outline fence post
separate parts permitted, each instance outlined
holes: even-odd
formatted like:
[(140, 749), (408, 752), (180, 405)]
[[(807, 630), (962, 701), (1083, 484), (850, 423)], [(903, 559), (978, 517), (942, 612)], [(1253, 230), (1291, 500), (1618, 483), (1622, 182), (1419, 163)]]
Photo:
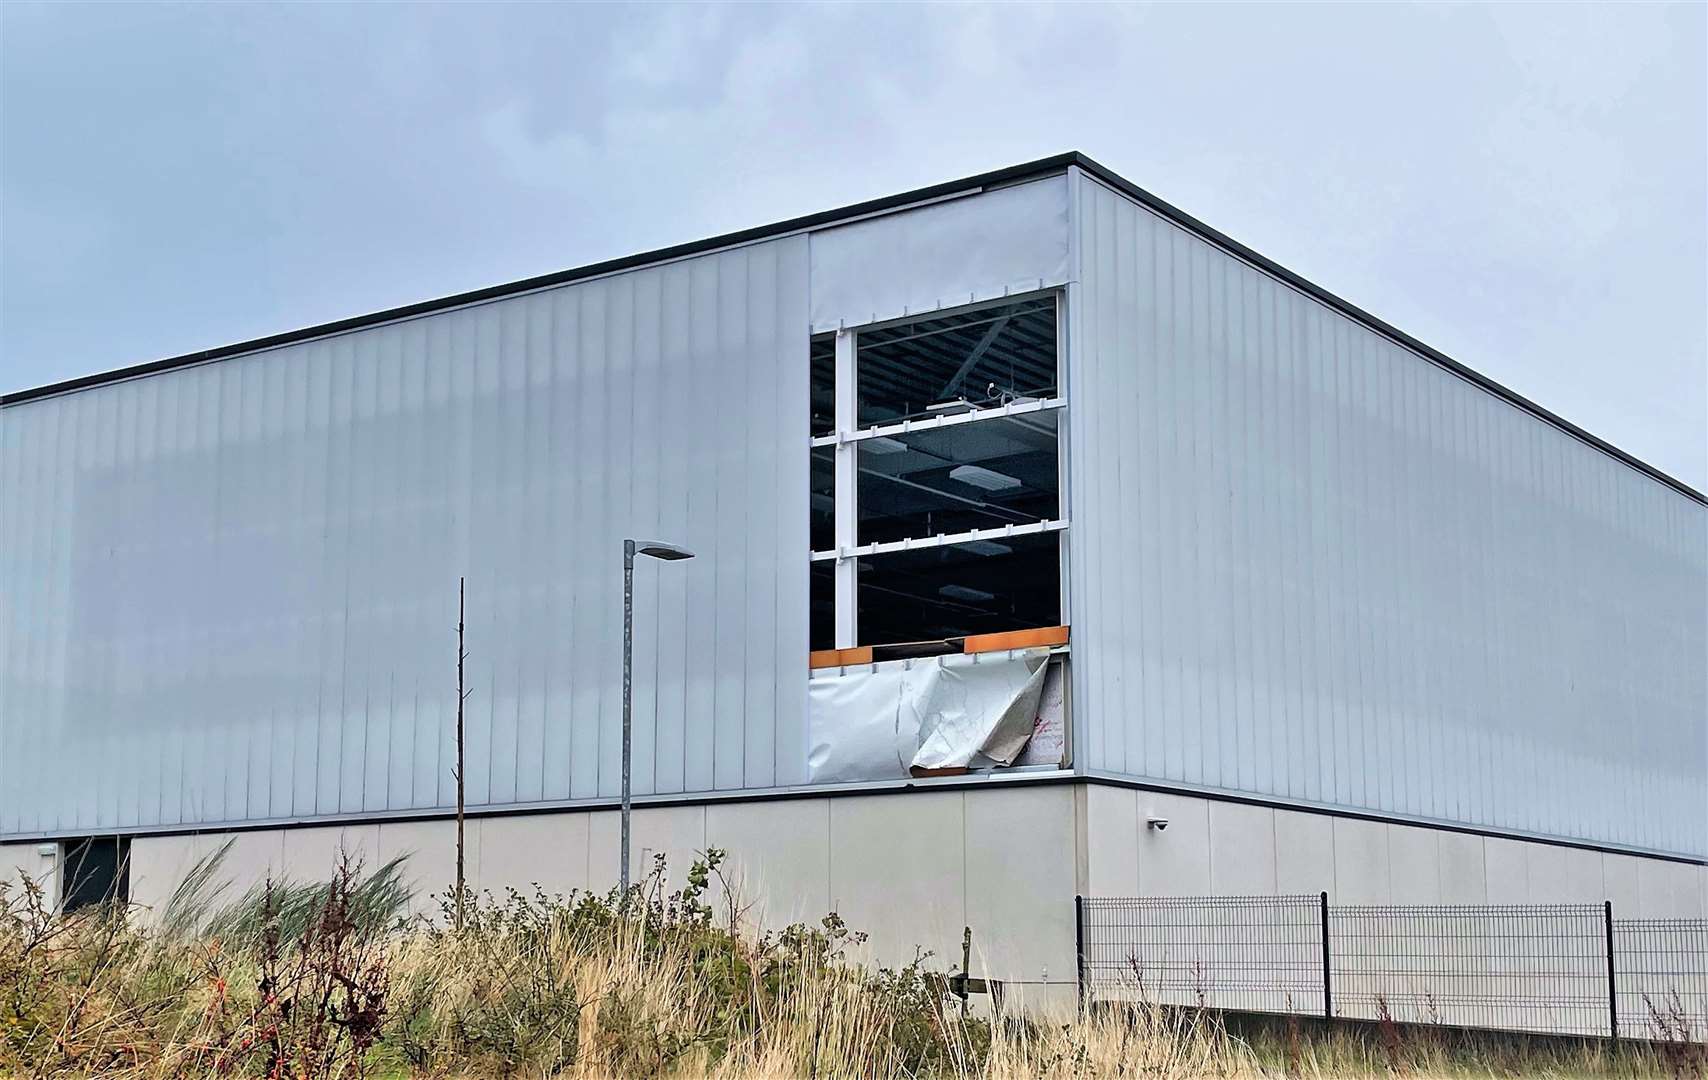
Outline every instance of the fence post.
[(1084, 910), (1084, 897), (1076, 893), (1075, 901), (1076, 988), (1078, 1009), (1083, 1016), (1086, 1002), (1086, 966)]
[(1323, 1007), (1325, 1019), (1333, 1019), (1329, 923), (1329, 902), (1328, 895), (1325, 891), (1320, 894), (1320, 920), (1322, 963)]
[(1604, 900), (1604, 923), (1610, 1019), (1610, 1037), (1614, 1040), (1619, 1039), (1617, 990), (1614, 947), (1614, 926), (1611, 900)]

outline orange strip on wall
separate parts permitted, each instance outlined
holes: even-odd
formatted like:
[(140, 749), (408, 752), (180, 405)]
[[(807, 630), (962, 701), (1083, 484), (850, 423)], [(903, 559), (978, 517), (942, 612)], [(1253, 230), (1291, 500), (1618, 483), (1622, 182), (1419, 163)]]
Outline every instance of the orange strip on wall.
[(1069, 640), (1069, 626), (1062, 626), (969, 636), (964, 639), (964, 652), (971, 653), (1037, 647), (1053, 647), (1067, 644)]
[(820, 650), (811, 651), (809, 657), (809, 665), (811, 669), (866, 664), (871, 664), (873, 655), (871, 646), (840, 649)]

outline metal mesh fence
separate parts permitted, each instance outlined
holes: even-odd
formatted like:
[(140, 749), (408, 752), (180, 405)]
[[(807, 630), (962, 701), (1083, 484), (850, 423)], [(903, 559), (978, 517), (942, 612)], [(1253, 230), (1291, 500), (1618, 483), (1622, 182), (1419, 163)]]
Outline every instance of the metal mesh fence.
[(1081, 903), (1082, 978), (1100, 998), (1258, 1012), (1321, 1012), (1323, 1000), (1320, 896), (1264, 896), (1260, 897), (1224, 897), (1084, 899)]
[(1558, 1034), (1708, 1042), (1708, 918), (1615, 919), (1610, 904), (1516, 905), (1334, 905), (1322, 896), (1081, 898), (1078, 917), (1081, 993), (1091, 998), (1255, 1012), (1324, 1014), (1341, 1017)]
[(1614, 946), (1616, 995), (1620, 1032), (1636, 1037), (1661, 1040), (1708, 1042), (1708, 918), (1680, 919), (1614, 919), (1612, 925)]
[(1602, 905), (1330, 906), (1329, 910), (1331, 971), (1337, 1015), (1375, 1020), (1385, 1015), (1397, 1021), (1580, 1035), (1604, 1035), (1610, 1032), (1608, 972)]

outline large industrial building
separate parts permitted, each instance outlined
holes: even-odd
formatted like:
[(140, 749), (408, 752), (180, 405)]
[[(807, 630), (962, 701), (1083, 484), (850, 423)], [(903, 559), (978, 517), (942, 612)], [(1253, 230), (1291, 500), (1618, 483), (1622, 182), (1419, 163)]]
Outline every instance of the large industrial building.
[(405, 852), (424, 891), (451, 883), (457, 581), (467, 580), (469, 866), (474, 887), (608, 888), (618, 877), (624, 539), (663, 537), (698, 557), (636, 565), (634, 692), (635, 867), (723, 847), (768, 920), (843, 915), (885, 960), (955, 952), (970, 925), (985, 973), (1038, 988), (1074, 983), (1074, 896), (1331, 892), (1344, 903), (1614, 901), (1630, 915), (1708, 915), (1708, 504), (1693, 490), (1218, 233), (1081, 155), (1070, 154), (763, 228), (5, 396), (0, 418), (0, 866), (157, 905), (193, 859), (233, 837), (232, 876), (325, 875), (340, 844), (377, 861)]

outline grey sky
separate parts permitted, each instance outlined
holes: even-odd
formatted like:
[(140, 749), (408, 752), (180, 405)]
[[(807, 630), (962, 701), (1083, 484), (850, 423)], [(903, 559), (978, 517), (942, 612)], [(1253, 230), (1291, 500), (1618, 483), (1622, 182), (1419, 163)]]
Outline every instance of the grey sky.
[(227, 6), (32, 6), (0, 5), (3, 46), (3, 261), (0, 265), (0, 390), (16, 389), (754, 225), (1069, 149), (1080, 149), (1227, 233), (1700, 489), (1708, 476), (1708, 7), (1678, 6), (961, 7)]

